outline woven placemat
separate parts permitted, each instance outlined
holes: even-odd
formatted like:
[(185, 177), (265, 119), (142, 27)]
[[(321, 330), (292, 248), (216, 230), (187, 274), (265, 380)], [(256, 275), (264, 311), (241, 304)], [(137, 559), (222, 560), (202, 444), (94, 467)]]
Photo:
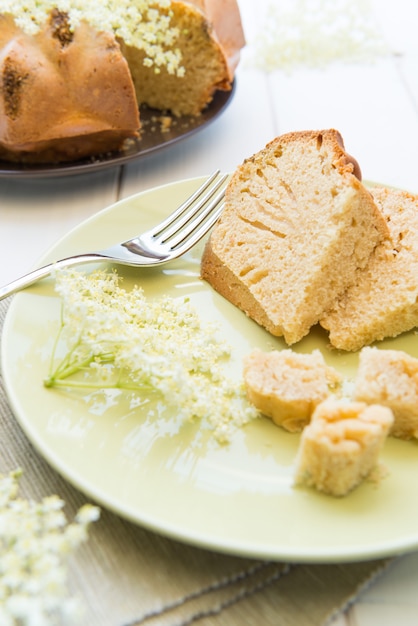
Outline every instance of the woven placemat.
[[(85, 606), (84, 620), (76, 626), (183, 626), (194, 623), (204, 626), (242, 626), (246, 624), (261, 626), (316, 626), (329, 623), (333, 617), (346, 609), (356, 598), (393, 560), (388, 559), (348, 564), (308, 565), (258, 561), (221, 554), (189, 546), (150, 532), (102, 509), (101, 519), (91, 527), (89, 540), (75, 553), (70, 563), (70, 590), (81, 597)], [(66, 502), (65, 512), (70, 520), (88, 499), (67, 482), (41, 458), (23, 433), (10, 408), (0, 375), (0, 473), (4, 474), (18, 467), (24, 469), (19, 489), (22, 496), (37, 500), (55, 493)], [(0, 301), (0, 327), (2, 331), (9, 300)]]

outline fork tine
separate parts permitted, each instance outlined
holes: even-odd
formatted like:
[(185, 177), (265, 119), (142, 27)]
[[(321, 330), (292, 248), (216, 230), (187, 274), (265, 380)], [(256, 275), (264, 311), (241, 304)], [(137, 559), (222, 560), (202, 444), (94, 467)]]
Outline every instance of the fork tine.
[(195, 245), (205, 236), (221, 215), (225, 204), (222, 201), (206, 220), (198, 223), (194, 231), (190, 233), (188, 237), (184, 237), (173, 251), (176, 253), (176, 257), (181, 256)]
[(190, 197), (162, 222), (148, 233), (153, 239), (160, 238), (160, 243), (165, 243), (169, 238), (177, 233), (210, 199), (213, 195), (227, 179), (228, 175), (223, 175), (218, 179), (221, 170), (216, 170)]
[(223, 209), (224, 187), (214, 197), (207, 200), (203, 208), (199, 210), (190, 216), (185, 226), (178, 230), (170, 237), (164, 240), (164, 244), (169, 246), (172, 251), (178, 251), (178, 247), (187, 241), (187, 245), (190, 245), (190, 242), (197, 242), (210, 228), (219, 216)]

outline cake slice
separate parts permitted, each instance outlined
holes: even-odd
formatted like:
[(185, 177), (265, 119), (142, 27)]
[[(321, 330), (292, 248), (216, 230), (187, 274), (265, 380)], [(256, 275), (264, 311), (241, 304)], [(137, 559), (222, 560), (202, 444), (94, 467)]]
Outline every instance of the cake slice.
[(295, 474), (295, 484), (313, 487), (322, 492), (335, 496), (344, 496), (361, 483), (377, 466), (380, 453), (393, 422), (392, 411), (387, 407), (359, 402), (338, 401), (329, 398), (317, 407), (308, 426), (303, 431), (297, 456)]
[(358, 165), (344, 150), (342, 138), (335, 129), (321, 131), (305, 131), (290, 133), (276, 138), (262, 150), (244, 162), (233, 174), (226, 193), (225, 209), (214, 229), (204, 251), (201, 268), (201, 275), (222, 295), (275, 336), (283, 336), (288, 345), (298, 342), (354, 281), (357, 269), (365, 267), (375, 247), (388, 236), (387, 225), (369, 192), (361, 182)]
[(376, 248), (366, 268), (358, 272), (355, 283), (323, 318), (320, 323), (329, 333), (330, 341), (336, 348), (349, 351), (355, 351), (375, 341), (390, 337), (394, 337), (417, 326), (418, 320), (418, 197), (402, 190), (374, 187), (370, 190), (386, 220), (391, 234), (391, 241), (387, 241)]
[(320, 350), (315, 350), (310, 354), (299, 354), (289, 349), (280, 351), (275, 350), (267, 353), (256, 349), (244, 358), (243, 374), (248, 398), (260, 412), (269, 417), (278, 425), (291, 432), (300, 432), (309, 421), (316, 406), (328, 397), (338, 386), (342, 379), (337, 371), (326, 364)]
[(387, 406), (392, 410), (395, 419), (391, 432), (393, 436), (405, 439), (418, 438), (418, 360), (403, 351), (393, 350), (381, 350), (371, 347), (365, 347), (360, 351), (359, 365), (355, 383), (354, 396), (356, 400), (372, 404), (378, 403)]

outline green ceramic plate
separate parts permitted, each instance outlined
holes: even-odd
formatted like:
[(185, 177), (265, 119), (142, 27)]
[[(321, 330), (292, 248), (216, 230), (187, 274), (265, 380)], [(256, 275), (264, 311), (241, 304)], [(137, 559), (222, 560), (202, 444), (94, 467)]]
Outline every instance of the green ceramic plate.
[[(77, 395), (44, 388), (43, 379), (47, 372), (52, 343), (57, 330), (60, 308), (52, 280), (47, 280), (16, 296), (10, 307), (4, 328), (2, 362), (5, 385), (14, 413), (28, 437), (47, 461), (75, 486), (99, 503), (126, 518), (152, 530), (188, 543), (237, 555), (311, 562), (349, 561), (379, 557), (418, 548), (418, 484), (413, 477), (418, 470), (417, 443), (388, 439), (382, 459), (390, 473), (379, 485), (366, 482), (344, 499), (335, 499), (307, 489), (295, 488), (292, 483), (293, 464), (300, 436), (286, 433), (263, 417), (238, 431), (230, 445), (221, 446), (201, 432), (198, 425), (180, 426), (175, 413), (157, 418), (150, 416), (147, 406), (135, 407), (128, 396)], [(157, 269), (118, 269), (124, 277), (124, 285), (139, 283), (149, 295), (169, 294), (189, 297), (203, 318), (218, 321), (226, 338), (232, 346), (234, 375), (240, 379), (242, 357), (256, 346), (267, 349), (284, 347), (283, 341), (272, 337), (223, 299), (199, 278), (200, 247), (182, 259)], [(157, 222), (198, 186), (201, 180), (188, 180), (155, 189), (120, 202), (101, 212), (71, 232), (43, 257), (42, 263), (73, 253), (103, 248), (116, 241), (128, 239)], [(358, 355), (329, 352), (325, 332), (314, 330), (296, 349), (307, 352), (319, 347), (328, 362), (351, 378), (355, 372)], [(418, 338), (411, 332), (385, 344), (418, 355)]]

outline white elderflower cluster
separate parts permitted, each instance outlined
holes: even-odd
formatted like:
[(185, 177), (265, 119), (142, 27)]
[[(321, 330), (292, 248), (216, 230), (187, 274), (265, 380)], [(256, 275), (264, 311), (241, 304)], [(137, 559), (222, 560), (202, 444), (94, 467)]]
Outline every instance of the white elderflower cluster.
[[(114, 388), (158, 393), (185, 421), (198, 419), (213, 431), (218, 441), (227, 441), (233, 430), (256, 416), (258, 412), (247, 402), (242, 383), (232, 382), (224, 373), (230, 354), (230, 348), (217, 337), (218, 329), (214, 324), (202, 324), (197, 313), (188, 300), (166, 296), (156, 299), (146, 299), (142, 290), (136, 286), (129, 292), (120, 287), (118, 274), (101, 271), (86, 274), (73, 270), (57, 272), (56, 288), (63, 301), (62, 325), (51, 362), (51, 371), (45, 383), (47, 387), (61, 387)], [(63, 359), (56, 365), (57, 346), (61, 344), (63, 339), (68, 349)]]
[(0, 475), (0, 625), (5, 626), (48, 626), (76, 618), (80, 612), (81, 606), (77, 599), (69, 596), (67, 588), (67, 575), (66, 562), (69, 556), (87, 537), (87, 530), (90, 523), (97, 520), (99, 516), (99, 509), (90, 505), (86, 505), (80, 509), (74, 522), (68, 524), (62, 509), (65, 503), (56, 496), (45, 497), (41, 502), (30, 501), (18, 497), (18, 482), (22, 472), (16, 471), (6, 475)]
[(270, 1), (267, 6), (266, 16), (259, 33), (253, 43), (253, 64), (268, 72), (280, 69), (289, 72), (301, 67), (319, 68), (337, 61), (349, 63), (374, 60), (389, 53), (389, 49), (372, 18), (370, 0), (286, 0), (280, 2)]
[(155, 66), (157, 71), (161, 66), (165, 66), (170, 74), (184, 75), (184, 69), (181, 65), (181, 52), (174, 46), (179, 33), (177, 28), (171, 26), (171, 0), (11, 0), (2, 0), (0, 9), (1, 13), (12, 15), (17, 25), (30, 35), (36, 34), (45, 24), (51, 11), (56, 9), (68, 15), (70, 27), (74, 30), (82, 19), (86, 21), (99, 31), (113, 32), (115, 36), (124, 40), (127, 45), (132, 45), (145, 52), (146, 56), (144, 63), (148, 66)]

